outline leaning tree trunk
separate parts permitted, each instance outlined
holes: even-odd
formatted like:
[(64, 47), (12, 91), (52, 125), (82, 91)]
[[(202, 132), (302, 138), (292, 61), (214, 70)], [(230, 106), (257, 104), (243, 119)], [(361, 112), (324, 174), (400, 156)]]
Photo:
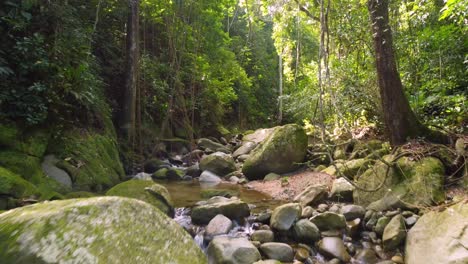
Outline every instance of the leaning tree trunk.
[(406, 142), (410, 138), (429, 135), (429, 131), (425, 126), (421, 124), (412, 110), (406, 97), (403, 90), (403, 86), (396, 66), (396, 62), (393, 47), (391, 30), (389, 25), (388, 4), (389, 0), (368, 0), (368, 8), (371, 19), (376, 61), (377, 74), (385, 125), (392, 145), (400, 145)]
[(137, 80), (139, 52), (138, 48), (139, 16), (139, 0), (129, 0), (129, 10), (127, 28), (126, 66), (125, 89), (123, 101), (123, 112), (120, 127), (122, 132), (127, 138), (129, 142), (134, 143), (135, 136), (136, 116), (136, 110)]

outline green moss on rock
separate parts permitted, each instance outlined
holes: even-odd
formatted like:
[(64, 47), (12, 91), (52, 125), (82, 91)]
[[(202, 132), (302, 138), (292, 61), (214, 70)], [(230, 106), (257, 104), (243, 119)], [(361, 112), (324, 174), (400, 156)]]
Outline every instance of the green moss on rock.
[(37, 204), (8, 211), (0, 215), (0, 258), (2, 262), (22, 264), (47, 263), (168, 263), (182, 264), (189, 263), (198, 264), (207, 263), (206, 258), (190, 236), (174, 221), (149, 204), (133, 199), (114, 197), (99, 197), (95, 198), (64, 200)]
[(138, 199), (146, 202), (156, 207), (166, 214), (173, 216), (174, 210), (171, 199), (170, 195), (166, 188), (151, 181), (141, 180), (130, 180), (119, 184), (107, 191), (106, 196), (116, 196), (132, 198)]
[(305, 156), (308, 142), (306, 134), (302, 127), (295, 124), (290, 124), (283, 126), (274, 128), (274, 131), (258, 146), (253, 150), (245, 162), (242, 171), (250, 180), (255, 179), (262, 179), (267, 174), (271, 172), (278, 173), (285, 173), (293, 170), (298, 167), (295, 163), (303, 162)]
[(0, 166), (0, 195), (10, 196), (16, 198), (21, 198), (39, 194), (39, 192), (35, 186), (29, 182), (25, 180), (20, 176)]
[[(395, 207), (403, 207), (428, 206), (440, 202), (444, 199), (443, 183), (444, 177), (444, 168), (442, 163), (438, 159), (431, 157), (427, 157), (417, 161), (413, 161), (406, 157), (398, 159), (395, 165), (389, 168), (381, 162), (377, 162), (374, 167), (369, 169), (357, 179), (357, 185), (365, 189), (372, 190), (379, 186), (385, 179), (385, 182), (381, 188), (373, 192), (367, 192), (357, 189), (353, 192), (354, 201), (358, 204), (362, 205), (374, 210), (386, 210)], [(388, 175), (386, 175), (388, 169)]]
[(119, 156), (117, 145), (114, 138), (109, 135), (88, 132), (82, 133), (78, 133), (78, 131), (71, 131), (58, 142), (54, 143), (55, 146), (51, 147), (50, 151), (57, 154), (62, 160), (59, 164), (60, 168), (64, 169), (71, 176), (73, 183), (73, 189), (78, 190), (99, 192), (105, 189), (116, 185), (125, 175)]
[(48, 142), (50, 138), (50, 134), (47, 130), (38, 128), (25, 130), (21, 131), (15, 124), (0, 124), (0, 146), (6, 147), (12, 150), (36, 157), (42, 157), (45, 152), (47, 148)]

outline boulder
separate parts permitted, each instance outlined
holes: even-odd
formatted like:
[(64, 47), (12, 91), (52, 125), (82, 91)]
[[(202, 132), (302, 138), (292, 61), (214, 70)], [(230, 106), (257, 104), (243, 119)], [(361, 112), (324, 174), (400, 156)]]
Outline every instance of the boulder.
[(352, 201), (353, 199), (353, 192), (356, 188), (344, 178), (339, 178), (334, 180), (332, 186), (330, 194), (330, 198), (334, 200), (341, 201)]
[(65, 259), (69, 263), (178, 263), (197, 263), (202, 264), (207, 263), (206, 257), (187, 232), (174, 221), (149, 204), (138, 200), (119, 197), (95, 197), (97, 198), (74, 199), (35, 204), (25, 207), (14, 209), (0, 215), (0, 248), (9, 250), (0, 250), (0, 258), (3, 263), (16, 263), (20, 264), (39, 263), (64, 263)]
[(168, 166), (168, 164), (163, 161), (162, 161), (158, 159), (154, 158), (148, 160), (143, 164), (144, 172), (147, 173), (151, 174), (155, 172), (161, 168), (164, 167)]
[(342, 215), (330, 212), (325, 212), (312, 217), (310, 220), (313, 223), (322, 231), (333, 230), (342, 229), (346, 228), (346, 220), (344, 216)]
[(236, 158), (242, 155), (245, 155), (250, 153), (257, 145), (257, 143), (249, 141), (244, 141), (240, 147), (232, 154), (233, 158)]
[(199, 178), (199, 182), (212, 183), (216, 183), (216, 184), (221, 182), (222, 180), (219, 176), (214, 173), (213, 173), (209, 171), (203, 171), (200, 176)]
[(302, 207), (306, 207), (306, 206), (315, 204), (325, 198), (327, 193), (327, 187), (323, 185), (314, 185), (308, 187), (294, 198), (294, 202), (298, 202)]
[(210, 221), (206, 227), (205, 232), (205, 239), (210, 240), (214, 237), (220, 235), (226, 234), (231, 230), (233, 226), (233, 222), (228, 218), (220, 214), (218, 214)]
[(130, 180), (119, 184), (107, 191), (106, 196), (116, 196), (139, 199), (150, 204), (154, 206), (166, 214), (170, 216), (174, 216), (174, 209), (169, 192), (164, 186), (157, 184), (152, 181), (140, 180)]
[(260, 250), (267, 258), (277, 260), (283, 262), (292, 262), (294, 258), (294, 253), (292, 247), (285, 243), (269, 242), (270, 243), (265, 243), (260, 246)]
[(346, 221), (350, 221), (355, 219), (357, 218), (361, 218), (361, 220), (364, 216), (366, 211), (365, 210), (362, 206), (350, 204), (349, 205), (345, 205), (341, 207), (341, 214), (345, 217)]
[(397, 248), (403, 242), (406, 237), (406, 229), (404, 219), (399, 213), (398, 215), (394, 216), (386, 226), (383, 233), (382, 239), (383, 245), (385, 250), (392, 250)]
[(359, 251), (354, 258), (357, 262), (357, 263), (364, 264), (373, 264), (378, 262), (378, 259), (376, 254), (374, 250), (370, 249), (363, 249)]
[(229, 155), (221, 152), (217, 152), (203, 157), (201, 160), (199, 165), (201, 170), (203, 171), (207, 170), (221, 176), (224, 176), (236, 170), (234, 159)]
[(345, 176), (351, 179), (365, 172), (372, 163), (372, 160), (364, 158), (360, 158), (362, 159), (353, 159), (345, 162), (340, 169), (341, 173)]
[(158, 179), (164, 179), (176, 181), (183, 180), (184, 175), (185, 177), (185, 173), (183, 170), (174, 168), (162, 168), (158, 170), (152, 175), (153, 178)]
[(273, 242), (274, 240), (274, 233), (270, 230), (257, 230), (252, 233), (251, 238), (252, 241), (257, 241), (261, 243)]
[(139, 172), (141, 173), (137, 173), (135, 176), (134, 175), (132, 179), (139, 180), (145, 180), (150, 181), (154, 180), (152, 178), (152, 174), (147, 173), (143, 172)]
[(208, 199), (216, 196), (220, 196), (228, 198), (230, 198), (235, 196), (239, 196), (239, 192), (237, 190), (223, 189), (204, 189), (200, 191), (200, 194), (203, 199)]
[(468, 206), (467, 199), (447, 208), (443, 211), (430, 211), (422, 216), (414, 226), (409, 230), (406, 241), (405, 254), (406, 263), (411, 264), (440, 263), (449, 264), (468, 263)]
[(296, 220), (300, 219), (302, 210), (301, 206), (297, 203), (289, 203), (276, 207), (273, 212), (270, 219), (270, 224), (272, 228), (285, 231), (290, 229)]
[(65, 171), (57, 167), (56, 164), (60, 161), (53, 155), (46, 155), (41, 165), (43, 171), (47, 176), (68, 187), (72, 187), (72, 181), (70, 175)]
[(377, 234), (382, 235), (383, 235), (385, 228), (389, 222), (390, 222), (391, 218), (386, 216), (381, 216), (383, 217), (378, 218), (377, 222), (374, 228), (374, 230)]
[(297, 222), (296, 223), (293, 228), (293, 233), (296, 240), (296, 241), (304, 243), (311, 243), (314, 241), (318, 241), (320, 238), (320, 232), (317, 226), (308, 220), (306, 219), (302, 219)]
[(34, 196), (39, 193), (36, 186), (25, 180), (20, 176), (0, 166), (0, 210), (11, 209), (11, 207), (16, 207), (8, 201), (13, 198), (16, 199), (24, 198)]
[[(417, 161), (413, 161), (406, 157), (399, 158), (395, 165), (389, 168), (385, 163), (378, 162), (358, 178), (356, 184), (362, 188), (367, 189), (374, 189), (379, 186), (385, 181), (382, 187), (374, 192), (368, 192), (356, 189), (353, 194), (355, 203), (376, 211), (381, 211), (393, 209), (398, 207), (409, 208), (416, 206), (429, 206), (435, 203), (443, 201), (445, 197), (443, 187), (444, 177), (444, 166), (438, 159), (431, 157), (427, 157)], [(385, 156), (384, 158), (387, 162), (392, 160), (393, 156)]]
[(198, 224), (206, 224), (217, 215), (221, 214), (233, 220), (240, 221), (246, 217), (250, 215), (250, 210), (248, 204), (236, 198), (213, 197), (202, 204), (194, 207), (192, 210), (192, 215), (191, 215), (193, 223)]
[(347, 263), (350, 261), (351, 257), (346, 250), (342, 239), (337, 237), (324, 237), (318, 244), (319, 250), (321, 253), (327, 256), (332, 258), (336, 258), (342, 261), (343, 262)]
[(198, 140), (198, 145), (202, 150), (210, 149), (216, 152), (231, 153), (230, 149), (223, 145), (206, 138), (202, 138)]
[(253, 150), (245, 162), (242, 169), (245, 176), (250, 180), (257, 179), (261, 179), (268, 173), (273, 172), (279, 174), (289, 172), (298, 167), (295, 163), (302, 162), (305, 156), (307, 147), (307, 137), (302, 127), (293, 124), (283, 126), (274, 128), (274, 131), (258, 146)]
[[(223, 263), (236, 264), (250, 264), (255, 262), (261, 259), (260, 253), (256, 247), (249, 241), (245, 238), (235, 238), (219, 236), (213, 239), (209, 245), (207, 249), (208, 263), (213, 264)], [(161, 263), (160, 261), (155, 263)], [(188, 263), (193, 263), (189, 261)]]

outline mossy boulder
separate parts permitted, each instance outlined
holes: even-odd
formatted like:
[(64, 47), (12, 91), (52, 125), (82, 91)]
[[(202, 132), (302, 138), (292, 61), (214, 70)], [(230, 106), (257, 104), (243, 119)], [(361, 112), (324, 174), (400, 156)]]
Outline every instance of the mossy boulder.
[(22, 198), (31, 197), (39, 197), (40, 193), (36, 186), (25, 180), (20, 176), (0, 166), (0, 210), (9, 209), (14, 206), (14, 200)]
[[(390, 167), (381, 162), (377, 162), (374, 167), (369, 169), (365, 172), (357, 179), (356, 183), (359, 187), (370, 190), (376, 189), (384, 180), (383, 187), (373, 192), (368, 192), (357, 189), (353, 192), (354, 202), (360, 205), (366, 206), (370, 209), (378, 211), (386, 210), (398, 207), (405, 207), (410, 208), (416, 206), (428, 206), (440, 202), (445, 198), (443, 188), (444, 174), (444, 167), (441, 161), (432, 157), (425, 157), (418, 161), (414, 161), (407, 157), (401, 157), (395, 164)], [(391, 161), (392, 156), (386, 156), (384, 160)]]
[(55, 154), (63, 160), (57, 165), (71, 176), (73, 183), (73, 189), (79, 191), (85, 191), (100, 192), (117, 184), (125, 177), (123, 167), (120, 161), (116, 140), (111, 134), (101, 134), (94, 132), (88, 132), (70, 131), (58, 141), (54, 143), (50, 148), (50, 152)]
[(69, 199), (84, 198), (90, 198), (95, 197), (100, 195), (94, 193), (83, 191), (79, 191), (77, 192), (72, 192), (68, 193), (65, 195), (65, 199)]
[(262, 179), (267, 174), (271, 172), (280, 174), (292, 171), (298, 167), (296, 163), (303, 162), (306, 153), (308, 141), (307, 136), (303, 128), (295, 124), (288, 124), (288, 125), (277, 127), (272, 131), (270, 135), (253, 150), (245, 162), (242, 171), (247, 178), (251, 180), (258, 179)]
[(155, 179), (164, 180), (174, 180), (174, 181), (178, 180), (182, 180), (185, 175), (185, 172), (182, 170), (174, 168), (162, 168), (158, 170), (151, 176)]
[(207, 170), (216, 174), (220, 176), (224, 176), (236, 170), (234, 159), (229, 155), (221, 152), (217, 152), (203, 157), (200, 162), (200, 169), (203, 171)]
[(449, 264), (468, 263), (468, 251), (467, 247), (468, 243), (468, 201), (466, 200), (447, 208), (443, 211), (431, 211), (423, 215), (409, 231), (407, 235), (405, 252), (405, 256), (406, 263), (411, 264), (440, 263)]
[(154, 158), (146, 161), (143, 166), (144, 168), (144, 172), (149, 173), (153, 173), (160, 169), (160, 168), (169, 166), (168, 164), (163, 161), (162, 161), (158, 159)]
[(199, 147), (204, 150), (209, 149), (210, 149), (217, 152), (229, 153), (231, 152), (230, 149), (223, 145), (207, 138), (202, 138), (197, 141)]
[(181, 264), (190, 263), (198, 264), (207, 263), (206, 257), (190, 236), (174, 221), (149, 204), (138, 200), (118, 197), (96, 197), (98, 198), (75, 199), (41, 203), (11, 210), (0, 215), (0, 259), (5, 263), (27, 264), (42, 263), (175, 263)]
[(106, 192), (106, 196), (116, 196), (132, 198), (138, 199), (146, 202), (156, 207), (163, 212), (172, 217), (174, 213), (174, 209), (170, 195), (168, 191), (165, 187), (155, 183), (153, 181), (141, 180), (130, 180), (119, 184), (115, 186)]
[(244, 220), (244, 218), (250, 216), (250, 209), (247, 203), (244, 202), (237, 198), (228, 198), (216, 196), (206, 201), (201, 202), (201, 203), (193, 208), (191, 216), (193, 223), (198, 224), (208, 224), (210, 220), (214, 218), (216, 215), (221, 214), (233, 220), (240, 221)]

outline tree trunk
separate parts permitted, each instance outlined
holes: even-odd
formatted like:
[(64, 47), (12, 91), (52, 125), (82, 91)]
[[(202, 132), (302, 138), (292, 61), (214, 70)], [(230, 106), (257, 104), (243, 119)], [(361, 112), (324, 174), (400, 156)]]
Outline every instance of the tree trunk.
[(129, 8), (127, 28), (126, 65), (125, 89), (123, 103), (123, 110), (121, 123), (120, 127), (122, 132), (127, 138), (129, 141), (134, 143), (136, 120), (136, 107), (137, 83), (139, 52), (138, 44), (139, 36), (139, 0), (129, 0)]
[(400, 145), (406, 142), (410, 138), (414, 138), (429, 135), (430, 130), (421, 124), (412, 110), (406, 97), (403, 90), (403, 86), (396, 66), (396, 62), (392, 44), (392, 33), (389, 25), (388, 4), (388, 0), (368, 0), (368, 8), (371, 20), (376, 60), (377, 75), (384, 117), (384, 120), (389, 138), (392, 145)]

